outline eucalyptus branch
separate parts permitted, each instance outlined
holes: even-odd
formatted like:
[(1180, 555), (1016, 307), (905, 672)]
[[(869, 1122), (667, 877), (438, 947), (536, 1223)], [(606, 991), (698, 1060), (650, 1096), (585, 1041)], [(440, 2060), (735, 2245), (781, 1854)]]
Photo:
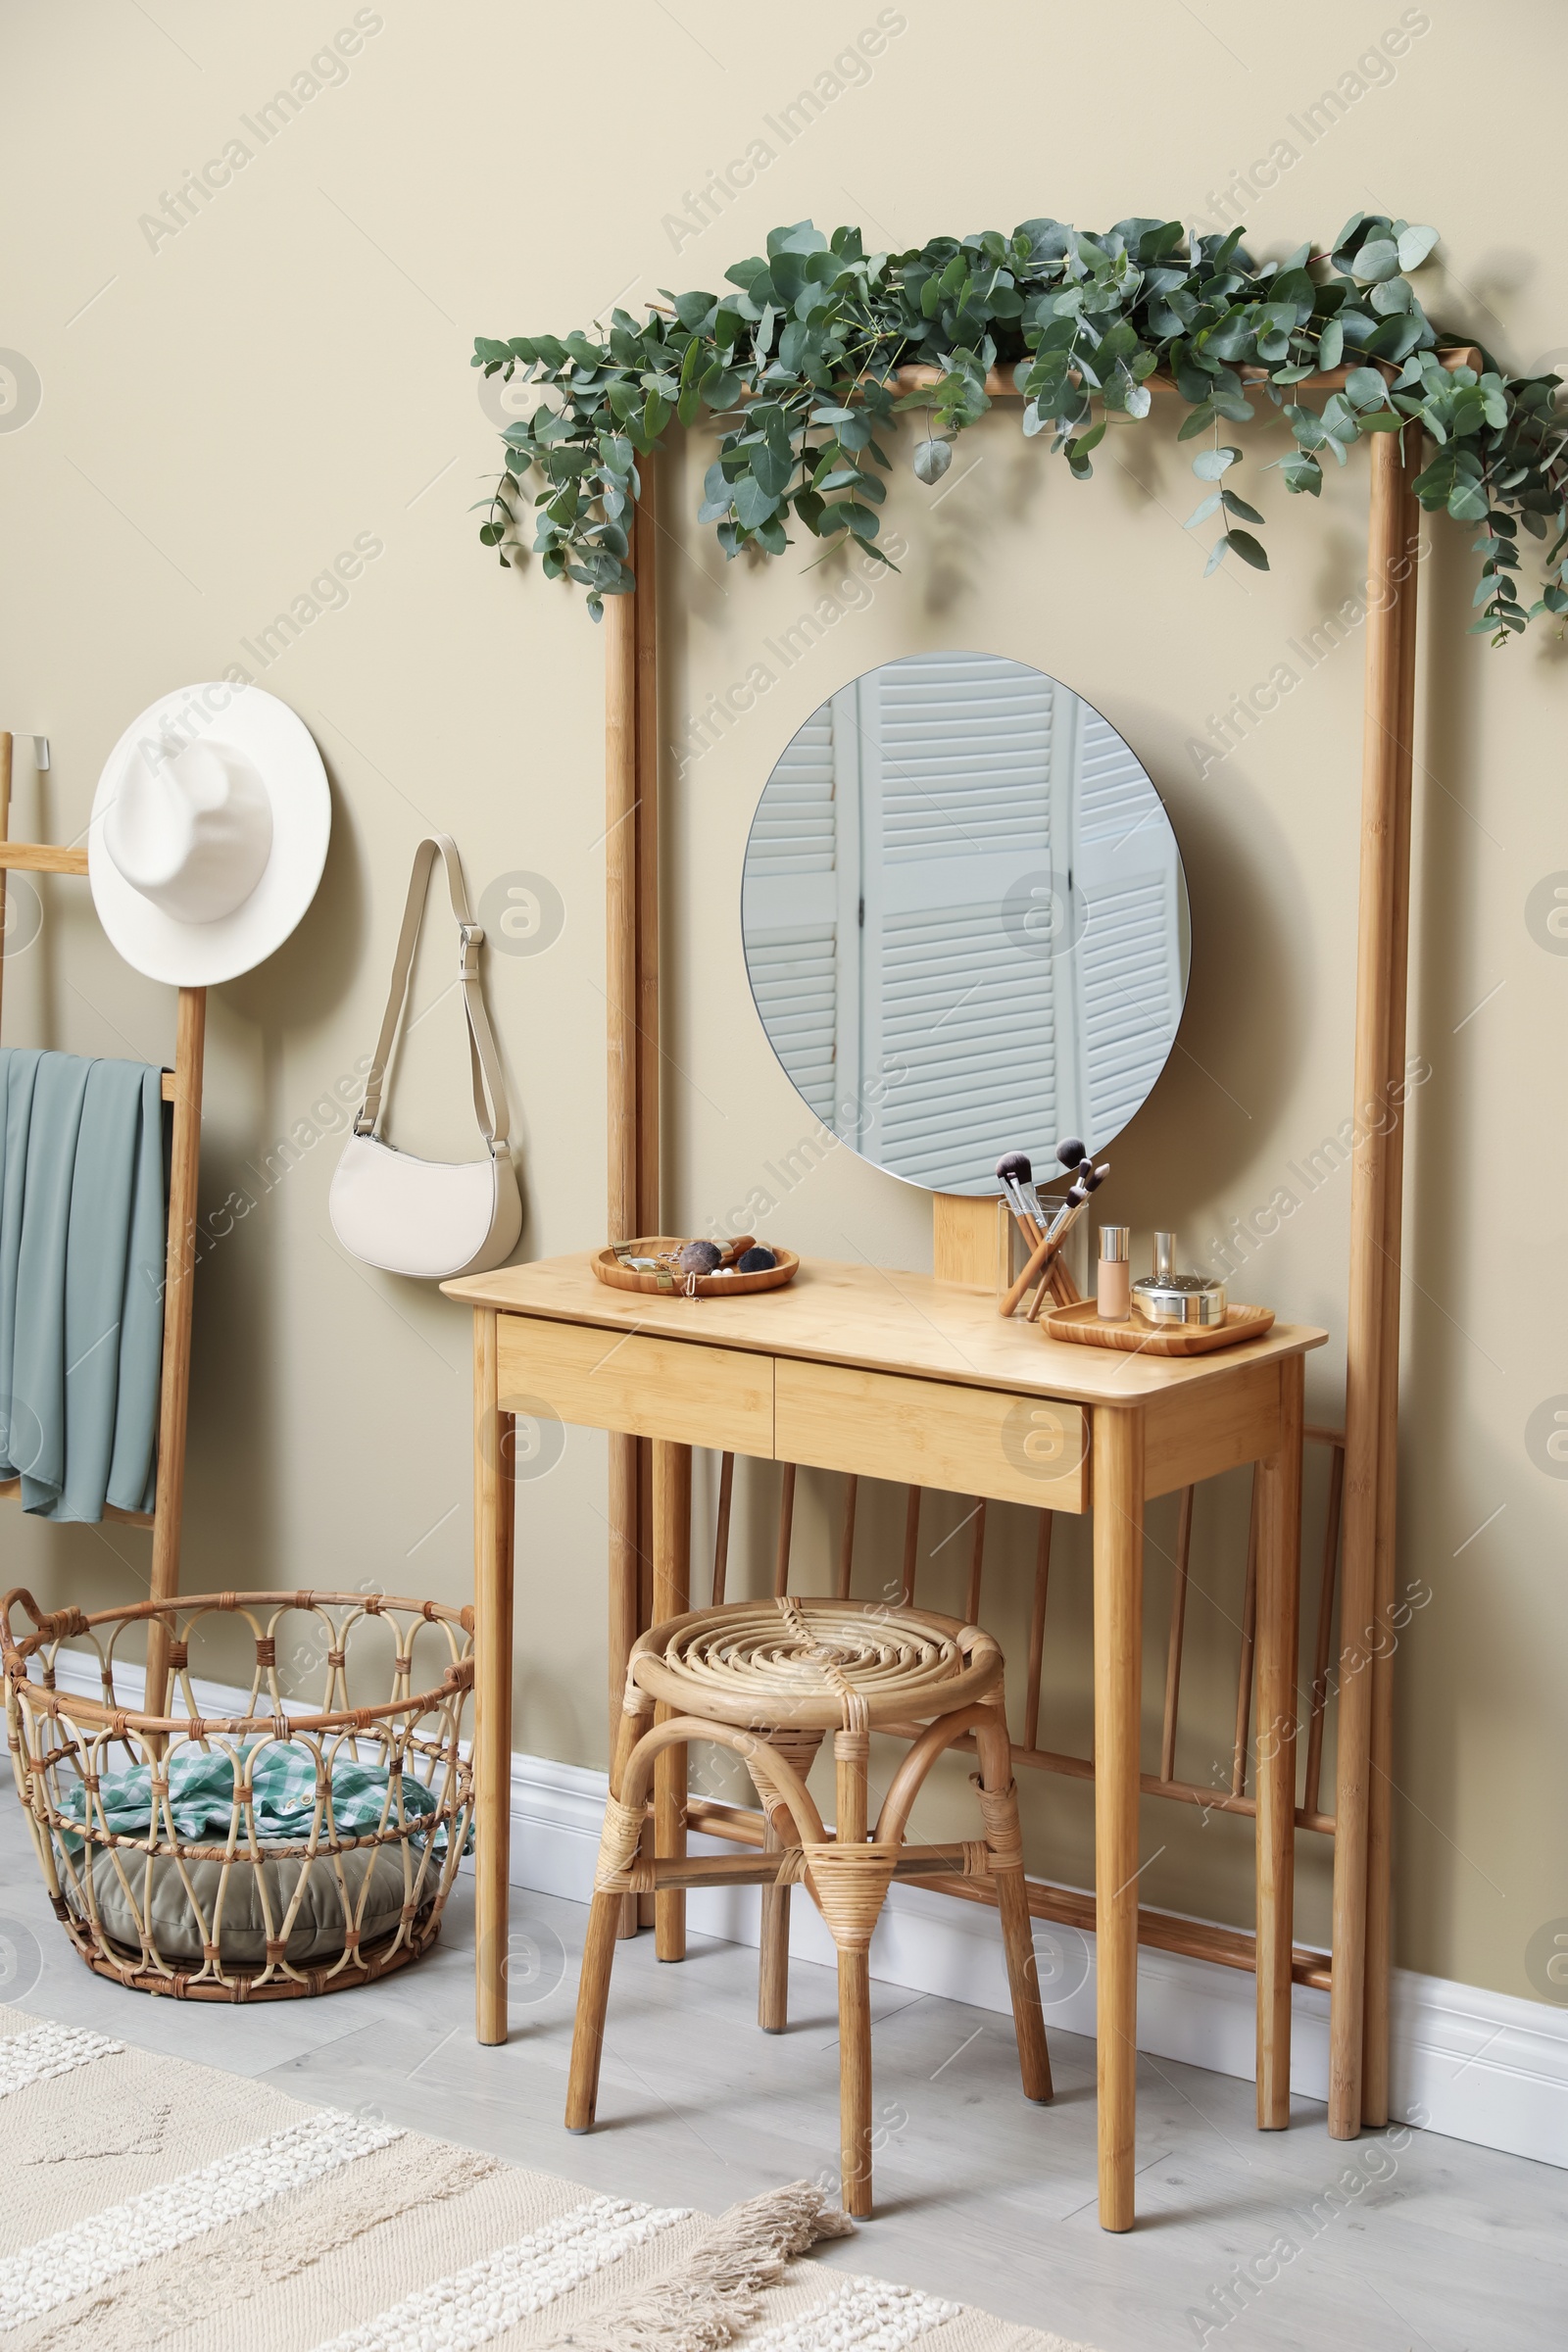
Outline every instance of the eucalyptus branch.
[[(1221, 517), (1206, 568), (1230, 556), (1266, 570), (1262, 515), (1226, 482), (1245, 454), (1219, 427), (1252, 420), (1259, 395), (1281, 412), (1295, 446), (1275, 464), (1290, 493), (1319, 495), (1325, 456), (1342, 467), (1358, 439), (1413, 424), (1436, 448), (1413, 487), (1423, 507), (1483, 527), (1475, 628), (1502, 644), (1540, 613), (1568, 614), (1568, 436), (1558, 420), (1556, 376), (1508, 377), (1478, 345), (1479, 366), (1443, 364), (1461, 341), (1433, 327), (1411, 282), (1438, 243), (1436, 230), (1380, 216), (1352, 216), (1326, 256), (1305, 245), (1280, 263), (1253, 264), (1237, 229), (1206, 239), (1175, 222), (1131, 218), (1095, 236), (1047, 219), (894, 255), (866, 253), (854, 227), (824, 237), (808, 221), (769, 233), (766, 252), (728, 269), (723, 292), (668, 295), (637, 319), (617, 307), (607, 330), (476, 341), (473, 367), (539, 384), (540, 404), (503, 433), (507, 462), (478, 533), (507, 565), (522, 556), (516, 505), (532, 487), (536, 553), (548, 576), (578, 581), (597, 619), (605, 597), (632, 589), (628, 526), (644, 459), (674, 420), (691, 427), (707, 414), (720, 430), (699, 512), (730, 558), (750, 546), (784, 553), (790, 517), (821, 541), (848, 534), (874, 558), (889, 457), (875, 434), (907, 409), (927, 413), (913, 469), (928, 484), (947, 471), (955, 439), (992, 407), (986, 380), (998, 369), (1022, 393), (1024, 436), (1045, 433), (1077, 479), (1093, 476), (1092, 454), (1110, 427), (1147, 419), (1156, 373), (1188, 407), (1177, 439), (1213, 434), (1193, 469), (1211, 488), (1189, 521)], [(1518, 584), (1520, 529), (1544, 543), (1541, 593), (1527, 609)], [(897, 371), (914, 363), (936, 369), (936, 381), (899, 395)]]

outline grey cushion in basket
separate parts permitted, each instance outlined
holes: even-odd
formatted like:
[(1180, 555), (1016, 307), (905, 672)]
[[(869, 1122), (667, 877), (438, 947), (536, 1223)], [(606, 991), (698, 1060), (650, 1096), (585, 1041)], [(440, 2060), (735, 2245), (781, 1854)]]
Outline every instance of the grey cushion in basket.
[[(405, 1899), (402, 1854), (396, 1845), (347, 1851), (338, 1857), (352, 1909), (357, 1914), (367, 1872), (372, 1877), (369, 1894), (360, 1921), (361, 1951), (396, 1932)], [(345, 1911), (337, 1874), (328, 1856), (311, 1863), (309, 1882), (286, 1945), (286, 1958), (295, 1965), (333, 1960), (344, 1950)], [(223, 1964), (247, 1968), (265, 1965), (267, 1929), (254, 1864), (238, 1860), (229, 1867), (218, 1941)], [(167, 1962), (202, 1962), (202, 1932), (173, 1860), (158, 1856), (152, 1864), (152, 1932), (160, 1954)], [(91, 1866), (93, 1892), (102, 1931), (118, 1945), (139, 1952), (141, 1939), (132, 1903), (127, 1899), (110, 1850), (97, 1848)], [(262, 1862), (275, 1934), (287, 1910), (303, 1864), (296, 1858)], [(204, 1915), (210, 1923), (223, 1864), (199, 1860), (184, 1867)], [(139, 1904), (144, 1898), (146, 1856), (133, 1847), (121, 1847), (118, 1860)], [(419, 1891), (423, 1909), (439, 1888), (438, 1856), (427, 1865)], [(417, 1851), (410, 1855), (411, 1871), (418, 1872)]]

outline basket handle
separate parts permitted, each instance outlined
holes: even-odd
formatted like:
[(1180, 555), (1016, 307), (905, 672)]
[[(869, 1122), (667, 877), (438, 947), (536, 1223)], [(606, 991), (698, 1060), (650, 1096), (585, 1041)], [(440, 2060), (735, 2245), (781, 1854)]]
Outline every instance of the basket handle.
[(90, 1621), (82, 1611), (73, 1606), (51, 1613), (42, 1612), (29, 1591), (24, 1588), (15, 1588), (0, 1600), (0, 1610), (5, 1617), (6, 1647), (14, 1646), (11, 1625), (13, 1610), (21, 1606), (31, 1620), (37, 1638), (42, 1641), (65, 1639), (90, 1632)]

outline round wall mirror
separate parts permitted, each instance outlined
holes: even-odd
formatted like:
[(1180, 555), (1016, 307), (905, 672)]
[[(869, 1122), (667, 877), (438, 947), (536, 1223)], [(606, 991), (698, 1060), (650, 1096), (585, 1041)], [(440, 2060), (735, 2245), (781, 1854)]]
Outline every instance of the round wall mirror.
[(1029, 1152), (1041, 1179), (1054, 1172), (1057, 1141), (1077, 1135), (1098, 1154), (1145, 1102), (1173, 1047), (1189, 976), (1189, 909), (1181, 858), (1162, 801), (1136, 755), (1101, 714), (1060, 682), (1017, 661), (971, 653), (931, 653), (880, 665), (832, 695), (792, 737), (763, 788), (748, 841), (742, 888), (743, 948), (758, 1012), (783, 1068), (816, 1118), (878, 1167), (930, 1191), (995, 1194), (995, 1161), (1009, 1149)]

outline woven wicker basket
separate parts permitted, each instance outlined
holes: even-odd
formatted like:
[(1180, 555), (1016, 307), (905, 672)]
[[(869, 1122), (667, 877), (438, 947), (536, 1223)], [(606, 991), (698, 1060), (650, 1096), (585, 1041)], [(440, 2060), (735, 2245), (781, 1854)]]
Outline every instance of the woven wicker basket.
[[(92, 1969), (137, 1990), (230, 2002), (313, 1995), (372, 1982), (421, 1955), (433, 1942), (472, 1820), (472, 1775), (464, 1747), (464, 1714), (472, 1686), (472, 1610), (363, 1592), (227, 1593), (101, 1612), (43, 1615), (20, 1589), (0, 1600), (0, 1634), (13, 1768), (52, 1903), (74, 1947)], [(202, 1718), (193, 1684), (192, 1636), (218, 1649), (226, 1623), (230, 1680), (235, 1633), (247, 1627), (255, 1660), (242, 1712)], [(261, 1758), (270, 1757), (302, 1787), (306, 1818), (296, 1835), (271, 1836), (254, 1781)], [(210, 1800), (200, 1838), (180, 1835), (174, 1815), (190, 1773), (227, 1775), (216, 1828)], [(121, 1703), (120, 1687), (145, 1682), (138, 1643), (156, 1652), (167, 1642), (167, 1714), (136, 1713)], [(147, 1829), (131, 1834), (111, 1827), (107, 1790), (122, 1791), (119, 1774), (148, 1770)], [(359, 1788), (355, 1828), (338, 1823), (333, 1773)], [(325, 1668), (318, 1704), (285, 1695), (280, 1683), (312, 1677)], [(415, 1689), (415, 1646), (422, 1642), (418, 1668), (428, 1687)], [(363, 1771), (385, 1774), (384, 1794)]]

